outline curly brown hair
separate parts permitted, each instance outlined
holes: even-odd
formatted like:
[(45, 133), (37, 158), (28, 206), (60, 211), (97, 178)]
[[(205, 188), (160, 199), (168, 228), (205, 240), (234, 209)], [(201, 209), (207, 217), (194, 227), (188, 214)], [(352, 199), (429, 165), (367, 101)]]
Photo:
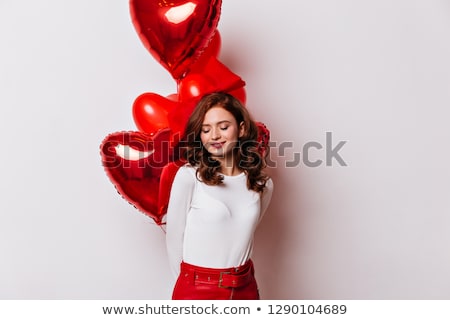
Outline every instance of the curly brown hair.
[(193, 166), (197, 167), (197, 173), (201, 181), (209, 185), (219, 185), (223, 183), (223, 177), (220, 173), (221, 163), (217, 160), (215, 160), (202, 144), (200, 136), (203, 122), (207, 111), (214, 107), (221, 107), (231, 113), (238, 124), (243, 123), (244, 128), (244, 132), (241, 136), (233, 153), (235, 162), (239, 169), (246, 173), (247, 179), (247, 188), (261, 193), (265, 189), (266, 181), (270, 178), (262, 171), (266, 166), (265, 156), (260, 153), (258, 149), (260, 145), (258, 141), (258, 128), (248, 111), (237, 98), (227, 93), (221, 92), (215, 92), (204, 96), (196, 106), (187, 123), (183, 138), (181, 140), (180, 146), (183, 157), (187, 162)]

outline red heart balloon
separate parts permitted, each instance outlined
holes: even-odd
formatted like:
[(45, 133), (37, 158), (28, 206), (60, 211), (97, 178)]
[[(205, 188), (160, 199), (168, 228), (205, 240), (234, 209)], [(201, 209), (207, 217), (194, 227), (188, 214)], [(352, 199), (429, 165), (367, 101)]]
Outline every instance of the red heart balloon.
[[(186, 101), (195, 98), (197, 99), (208, 93), (221, 91), (230, 93), (234, 91), (237, 92), (245, 86), (245, 81), (243, 81), (241, 77), (234, 73), (226, 66), (215, 57), (211, 56), (206, 63), (202, 73), (190, 73), (178, 83), (178, 90), (180, 101)], [(239, 98), (246, 97), (241, 94)]]
[(243, 87), (229, 91), (228, 93), (232, 95), (238, 99), (243, 105), (246, 105), (246, 101), (247, 97), (245, 88)]
[(170, 128), (171, 136), (170, 141), (174, 141), (173, 137), (180, 137), (184, 130), (184, 127), (195, 105), (195, 101), (188, 101), (190, 102), (181, 101), (179, 94), (170, 94), (166, 98), (154, 93), (144, 93), (137, 98), (133, 105), (133, 117), (136, 125), (139, 131), (151, 134), (156, 132), (161, 129)]
[(221, 49), (221, 36), (218, 29), (216, 31), (210, 42), (208, 46), (193, 65), (191, 66), (190, 71), (192, 73), (202, 73), (211, 57), (219, 58), (220, 53)]
[(264, 157), (266, 156), (268, 151), (269, 151), (270, 133), (269, 129), (268, 129), (264, 123), (260, 122), (256, 122), (256, 123), (258, 130), (258, 144), (259, 142), (258, 152)]
[(170, 134), (170, 129), (163, 129), (154, 134), (150, 134), (142, 132), (119, 132), (108, 135), (103, 141), (100, 147), (100, 152), (102, 159), (102, 163), (107, 174), (113, 184), (120, 195), (139, 210), (154, 220), (158, 225), (162, 224), (163, 212), (158, 201), (160, 188), (160, 178), (163, 168), (170, 162), (173, 151), (169, 142)]
[(196, 99), (200, 100), (203, 95), (216, 91), (218, 89), (213, 79), (212, 79), (206, 74), (194, 73), (190, 73), (184, 78), (180, 82), (178, 88), (179, 97), (181, 101), (187, 101), (192, 99)]
[(220, 16), (222, 0), (173, 0), (169, 1), (161, 0), (130, 0), (130, 12), (133, 24), (143, 44), (156, 60), (168, 70), (175, 79), (180, 79), (188, 72), (190, 67), (198, 58), (208, 45), (212, 38), (216, 30)]
[(140, 132), (154, 133), (160, 129), (169, 128), (168, 113), (175, 109), (177, 102), (174, 101), (154, 93), (143, 93), (135, 99), (132, 109), (133, 117), (136, 125)]
[(176, 141), (183, 135), (187, 122), (195, 107), (195, 106), (199, 99), (190, 99), (192, 100), (182, 101), (180, 100), (174, 110), (168, 114), (168, 119), (171, 130), (173, 135), (172, 140)]

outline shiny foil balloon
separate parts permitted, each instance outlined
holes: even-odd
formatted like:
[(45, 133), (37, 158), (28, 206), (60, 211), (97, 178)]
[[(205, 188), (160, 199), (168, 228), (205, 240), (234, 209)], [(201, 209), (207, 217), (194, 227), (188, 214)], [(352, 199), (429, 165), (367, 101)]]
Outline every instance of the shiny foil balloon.
[(143, 44), (156, 60), (168, 70), (174, 79), (178, 80), (185, 76), (190, 69), (191, 65), (195, 62), (206, 48), (213, 37), (219, 22), (222, 0), (130, 0), (130, 12), (133, 24)]
[(190, 73), (202, 73), (205, 69), (207, 65), (210, 58), (214, 58), (218, 59), (220, 54), (222, 44), (221, 41), (221, 36), (219, 30), (216, 30), (209, 44), (194, 64), (190, 68)]
[(269, 147), (270, 139), (270, 132), (269, 130), (264, 123), (260, 122), (257, 121), (256, 123), (258, 130), (258, 140), (257, 140), (259, 145), (258, 147), (258, 151), (261, 155), (262, 157), (266, 157), (268, 154), (270, 146)]
[[(130, 131), (128, 132), (119, 132), (108, 135), (103, 141), (100, 147), (100, 152), (104, 168), (109, 178), (120, 195), (139, 210), (151, 218), (159, 225), (163, 224), (162, 219), (164, 213), (159, 202), (160, 194), (160, 178), (163, 168), (170, 162), (172, 154), (171, 148), (169, 143), (170, 129), (163, 129), (154, 134)], [(166, 208), (166, 203), (161, 205)]]
[(155, 93), (149, 92), (142, 94), (135, 99), (132, 109), (134, 121), (139, 131), (150, 133), (154, 133), (160, 129), (169, 128), (168, 113), (175, 108), (178, 103), (168, 98), (165, 98)]
[(184, 131), (185, 124), (193, 109), (195, 102), (181, 102), (178, 94), (172, 94), (166, 97), (150, 92), (141, 95), (133, 102), (133, 115), (134, 121), (139, 131), (147, 133), (154, 133), (161, 129), (169, 128), (171, 136), (170, 141), (174, 141), (172, 137), (180, 137)]
[(189, 101), (192, 99), (199, 99), (204, 95), (209, 93), (221, 91), (230, 93), (239, 99), (245, 106), (245, 92), (241, 93), (244, 91), (245, 81), (242, 80), (241, 77), (234, 73), (214, 56), (208, 58), (208, 60), (202, 73), (190, 73), (178, 83), (178, 87), (179, 99), (182, 101)]

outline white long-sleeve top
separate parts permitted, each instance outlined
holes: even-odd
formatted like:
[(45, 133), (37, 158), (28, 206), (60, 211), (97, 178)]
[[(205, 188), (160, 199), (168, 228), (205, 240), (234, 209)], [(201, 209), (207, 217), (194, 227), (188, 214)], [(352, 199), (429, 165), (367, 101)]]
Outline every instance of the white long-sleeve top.
[(169, 262), (174, 276), (178, 276), (181, 261), (198, 266), (213, 268), (224, 268), (235, 267), (243, 264), (250, 258), (252, 250), (254, 233), (258, 224), (269, 205), (273, 189), (272, 179), (267, 180), (266, 187), (261, 194), (247, 188), (247, 178), (245, 172), (235, 176), (224, 176), (223, 184), (216, 186), (207, 185), (199, 181), (196, 176), (196, 168), (187, 164), (180, 168), (176, 174), (172, 185), (166, 219), (166, 240)]

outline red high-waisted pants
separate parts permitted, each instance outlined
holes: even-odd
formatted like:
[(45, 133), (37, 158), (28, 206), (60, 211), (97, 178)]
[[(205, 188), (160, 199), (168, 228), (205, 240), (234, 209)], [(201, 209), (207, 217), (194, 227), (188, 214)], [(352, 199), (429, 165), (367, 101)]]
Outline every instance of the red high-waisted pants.
[(196, 266), (183, 262), (181, 263), (180, 274), (175, 285), (172, 296), (172, 300), (259, 300), (259, 294), (257, 284), (254, 275), (254, 269), (252, 260), (248, 260), (244, 265), (234, 268), (217, 269), (213, 268), (207, 268)]

